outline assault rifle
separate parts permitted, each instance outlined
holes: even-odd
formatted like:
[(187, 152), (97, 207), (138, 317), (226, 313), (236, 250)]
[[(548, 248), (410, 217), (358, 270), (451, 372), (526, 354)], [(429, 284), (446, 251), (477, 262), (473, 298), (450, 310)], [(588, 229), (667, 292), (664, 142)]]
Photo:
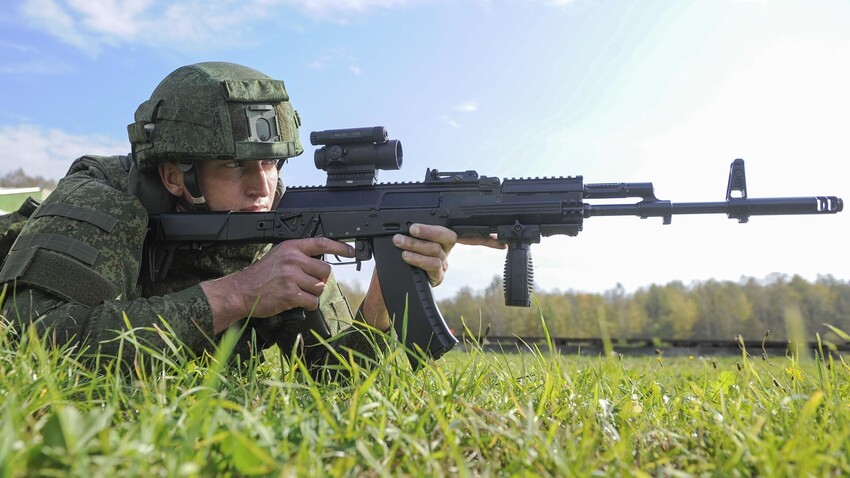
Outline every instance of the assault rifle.
[[(374, 257), (384, 298), (399, 339), (406, 345), (412, 366), (417, 369), (422, 353), (436, 359), (458, 343), (437, 308), (426, 272), (403, 262), (400, 250), (391, 243), (393, 234), (406, 233), (412, 223), (442, 225), (455, 231), (459, 237), (495, 236), (509, 245), (504, 270), (504, 290), (506, 306), (530, 306), (534, 276), (529, 245), (555, 234), (575, 236), (582, 230), (584, 219), (597, 216), (618, 216), (659, 217), (668, 225), (675, 214), (724, 214), (743, 223), (755, 215), (834, 214), (843, 210), (843, 200), (834, 196), (771, 198), (748, 198), (743, 159), (736, 159), (731, 165), (725, 201), (677, 203), (656, 198), (652, 182), (585, 184), (581, 176), (531, 179), (505, 179), (483, 176), (474, 171), (443, 172), (428, 168), (423, 182), (397, 183), (377, 183), (377, 170), (398, 170), (402, 164), (401, 142), (389, 139), (383, 127), (312, 132), (311, 144), (323, 146), (314, 153), (315, 166), (329, 173), (326, 186), (289, 187), (275, 211), (257, 213), (245, 212), (215, 213), (170, 213), (151, 216), (146, 265), (151, 281), (164, 276), (175, 250), (181, 247), (199, 248), (216, 243), (275, 243), (291, 239), (322, 236), (343, 241), (354, 241), (357, 265)], [(638, 202), (623, 204), (591, 204), (588, 199), (637, 198)]]

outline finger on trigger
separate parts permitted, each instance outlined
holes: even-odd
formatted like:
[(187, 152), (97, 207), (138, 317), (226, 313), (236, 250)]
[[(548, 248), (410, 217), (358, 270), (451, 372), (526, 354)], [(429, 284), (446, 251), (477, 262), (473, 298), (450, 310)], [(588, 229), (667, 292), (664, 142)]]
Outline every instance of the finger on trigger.
[(346, 257), (354, 257), (354, 249), (351, 245), (324, 237), (317, 237), (315, 238), (305, 239), (301, 249), (306, 255), (315, 256), (326, 254), (336, 255)]

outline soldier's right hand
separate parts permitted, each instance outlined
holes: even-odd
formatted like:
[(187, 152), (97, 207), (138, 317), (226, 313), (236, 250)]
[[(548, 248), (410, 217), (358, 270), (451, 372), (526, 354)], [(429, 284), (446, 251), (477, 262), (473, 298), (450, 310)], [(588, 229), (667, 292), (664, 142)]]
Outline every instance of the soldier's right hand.
[(258, 317), (268, 317), (290, 309), (301, 307), (308, 310), (318, 309), (319, 300), (331, 271), (331, 265), (316, 257), (326, 254), (348, 257), (354, 257), (354, 250), (350, 245), (326, 238), (310, 238), (286, 241), (275, 246), (262, 258), (243, 270), (219, 279), (203, 282), (202, 286), (213, 310), (214, 329), (216, 334), (236, 321), (249, 316)]

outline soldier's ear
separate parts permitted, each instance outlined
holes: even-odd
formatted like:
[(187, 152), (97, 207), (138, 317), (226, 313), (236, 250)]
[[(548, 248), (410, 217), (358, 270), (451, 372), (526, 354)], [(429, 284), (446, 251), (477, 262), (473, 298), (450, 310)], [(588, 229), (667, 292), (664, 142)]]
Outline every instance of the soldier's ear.
[(161, 179), (165, 188), (174, 196), (179, 197), (183, 196), (185, 191), (184, 174), (178, 163), (176, 162), (167, 161), (159, 164), (158, 168)]

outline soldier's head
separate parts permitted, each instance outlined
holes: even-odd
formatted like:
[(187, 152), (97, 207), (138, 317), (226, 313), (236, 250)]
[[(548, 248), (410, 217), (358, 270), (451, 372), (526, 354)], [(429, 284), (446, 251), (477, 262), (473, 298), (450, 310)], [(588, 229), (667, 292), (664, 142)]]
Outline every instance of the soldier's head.
[(303, 152), (298, 133), (300, 119), (291, 104), (283, 83), (253, 69), (231, 63), (209, 62), (181, 67), (170, 74), (157, 86), (150, 98), (137, 108), (134, 122), (128, 126), (133, 159), (138, 170), (144, 173), (158, 172), (166, 188), (185, 209), (244, 210), (270, 207), (284, 189), (279, 178), (279, 168), (287, 159)]

